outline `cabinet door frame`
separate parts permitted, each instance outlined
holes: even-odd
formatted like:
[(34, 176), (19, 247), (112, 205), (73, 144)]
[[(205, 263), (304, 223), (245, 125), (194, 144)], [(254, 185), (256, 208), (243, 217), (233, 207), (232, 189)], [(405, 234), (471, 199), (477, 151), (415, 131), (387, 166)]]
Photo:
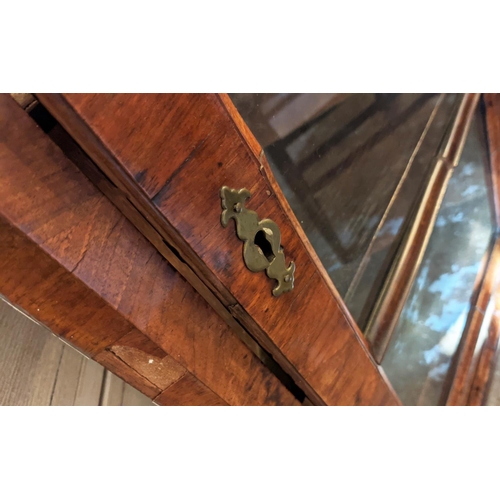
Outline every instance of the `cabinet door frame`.
[[(152, 226), (171, 250), (170, 263), (188, 280), (219, 314), (251, 338), (262, 355), (275, 361), (314, 405), (401, 404), (390, 384), (370, 353), (368, 345), (321, 265), (274, 178), (260, 147), (225, 94), (157, 95), (93, 95), (37, 94), (38, 98), (99, 168), (118, 194), (130, 201), (144, 219), (143, 235)], [(237, 189), (248, 188), (252, 194), (247, 206), (258, 213), (260, 218), (271, 218), (280, 227), (285, 255), (297, 265), (295, 289), (278, 297), (272, 297), (270, 280), (262, 273), (253, 273), (246, 268), (241, 255), (241, 245), (232, 228), (224, 229), (220, 223), (220, 188), (225, 185)]]
[(287, 388), (233, 332), (197, 292), (163, 257), (164, 246), (161, 239), (150, 230), (146, 239), (135, 226), (140, 215), (124, 198), (116, 199), (119, 211), (102, 192), (108, 189), (86, 158), (62, 128), (40, 110), (30, 117), (8, 94), (0, 96), (0, 169), (2, 176), (0, 187), (0, 293), (10, 302), (46, 326), (63, 340), (104, 366), (161, 405), (299, 405), (300, 401)]

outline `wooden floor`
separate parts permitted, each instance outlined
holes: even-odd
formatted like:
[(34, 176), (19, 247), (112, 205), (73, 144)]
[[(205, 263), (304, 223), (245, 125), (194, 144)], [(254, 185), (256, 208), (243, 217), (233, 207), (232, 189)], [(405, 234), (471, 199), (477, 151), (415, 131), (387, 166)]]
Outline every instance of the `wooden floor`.
[(43, 326), (37, 323), (20, 311), (16, 309), (0, 297), (0, 406), (143, 406), (154, 405), (149, 399), (98, 364), (63, 342)]

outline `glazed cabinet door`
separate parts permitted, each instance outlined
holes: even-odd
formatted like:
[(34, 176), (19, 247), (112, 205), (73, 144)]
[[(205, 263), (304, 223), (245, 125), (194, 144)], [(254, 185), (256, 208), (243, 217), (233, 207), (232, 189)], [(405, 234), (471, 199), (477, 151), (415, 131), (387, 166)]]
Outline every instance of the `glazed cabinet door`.
[(408, 405), (475, 404), (484, 401), (498, 336), (496, 297), (499, 283), (498, 248), (498, 96), (473, 94), (368, 94), (230, 94), (231, 99), (263, 148), (273, 174), (318, 257), (317, 261), (338, 291), (346, 308), (365, 337), (375, 361), (381, 365), (403, 403)]

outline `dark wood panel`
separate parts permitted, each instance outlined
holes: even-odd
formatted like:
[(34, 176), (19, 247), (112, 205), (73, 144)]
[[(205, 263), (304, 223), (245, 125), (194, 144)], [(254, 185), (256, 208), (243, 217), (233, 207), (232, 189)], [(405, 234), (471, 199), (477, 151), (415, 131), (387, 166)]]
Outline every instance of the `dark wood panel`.
[[(229, 328), (198, 293), (168, 264), (162, 256), (82, 173), (65, 157), (61, 151), (8, 96), (0, 96), (0, 169), (3, 181), (0, 185), (0, 254), (1, 292), (64, 338), (109, 366), (129, 370), (130, 381), (145, 379), (160, 391), (185, 369), (229, 404), (299, 404), (296, 400)], [(132, 338), (140, 334), (150, 340), (138, 342)], [(161, 366), (160, 373), (154, 371), (155, 356)], [(153, 359), (153, 367), (145, 366), (145, 359)]]
[[(243, 139), (249, 132), (240, 130), (241, 120), (215, 95), (116, 95), (81, 94), (77, 95), (39, 95), (41, 100), (117, 186), (127, 195), (167, 242), (178, 251), (196, 273), (238, 317), (316, 404), (398, 404), (397, 398), (367, 351), (365, 343), (329, 282), (315, 264), (310, 247), (306, 246), (297, 231), (297, 223), (285, 201), (269, 181), (272, 175), (255, 155), (255, 142), (248, 145)], [(271, 294), (271, 283), (264, 273), (252, 273), (245, 268), (241, 256), (241, 242), (236, 238), (233, 228), (223, 229), (220, 224), (220, 189), (224, 184), (236, 188), (246, 187), (253, 193), (247, 207), (257, 211), (261, 218), (271, 218), (280, 226), (286, 257), (294, 260), (297, 266), (295, 290), (276, 299)]]

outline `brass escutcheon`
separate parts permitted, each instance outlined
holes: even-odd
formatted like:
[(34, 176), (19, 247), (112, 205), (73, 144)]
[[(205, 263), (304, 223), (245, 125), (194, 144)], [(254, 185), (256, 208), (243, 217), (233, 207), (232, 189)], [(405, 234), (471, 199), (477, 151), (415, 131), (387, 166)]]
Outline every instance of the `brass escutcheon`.
[(222, 203), (221, 225), (226, 228), (231, 218), (235, 219), (237, 236), (244, 242), (243, 251), (243, 257), (246, 267), (255, 273), (265, 270), (268, 277), (277, 280), (278, 283), (271, 292), (277, 297), (283, 293), (292, 290), (294, 286), (294, 277), (295, 265), (293, 261), (286, 267), (284, 252), (281, 246), (281, 236), (280, 231), (276, 223), (269, 219), (258, 220), (258, 216), (256, 212), (249, 210), (245, 207), (245, 202), (251, 195), (247, 189), (235, 190), (223, 185), (220, 192)]

